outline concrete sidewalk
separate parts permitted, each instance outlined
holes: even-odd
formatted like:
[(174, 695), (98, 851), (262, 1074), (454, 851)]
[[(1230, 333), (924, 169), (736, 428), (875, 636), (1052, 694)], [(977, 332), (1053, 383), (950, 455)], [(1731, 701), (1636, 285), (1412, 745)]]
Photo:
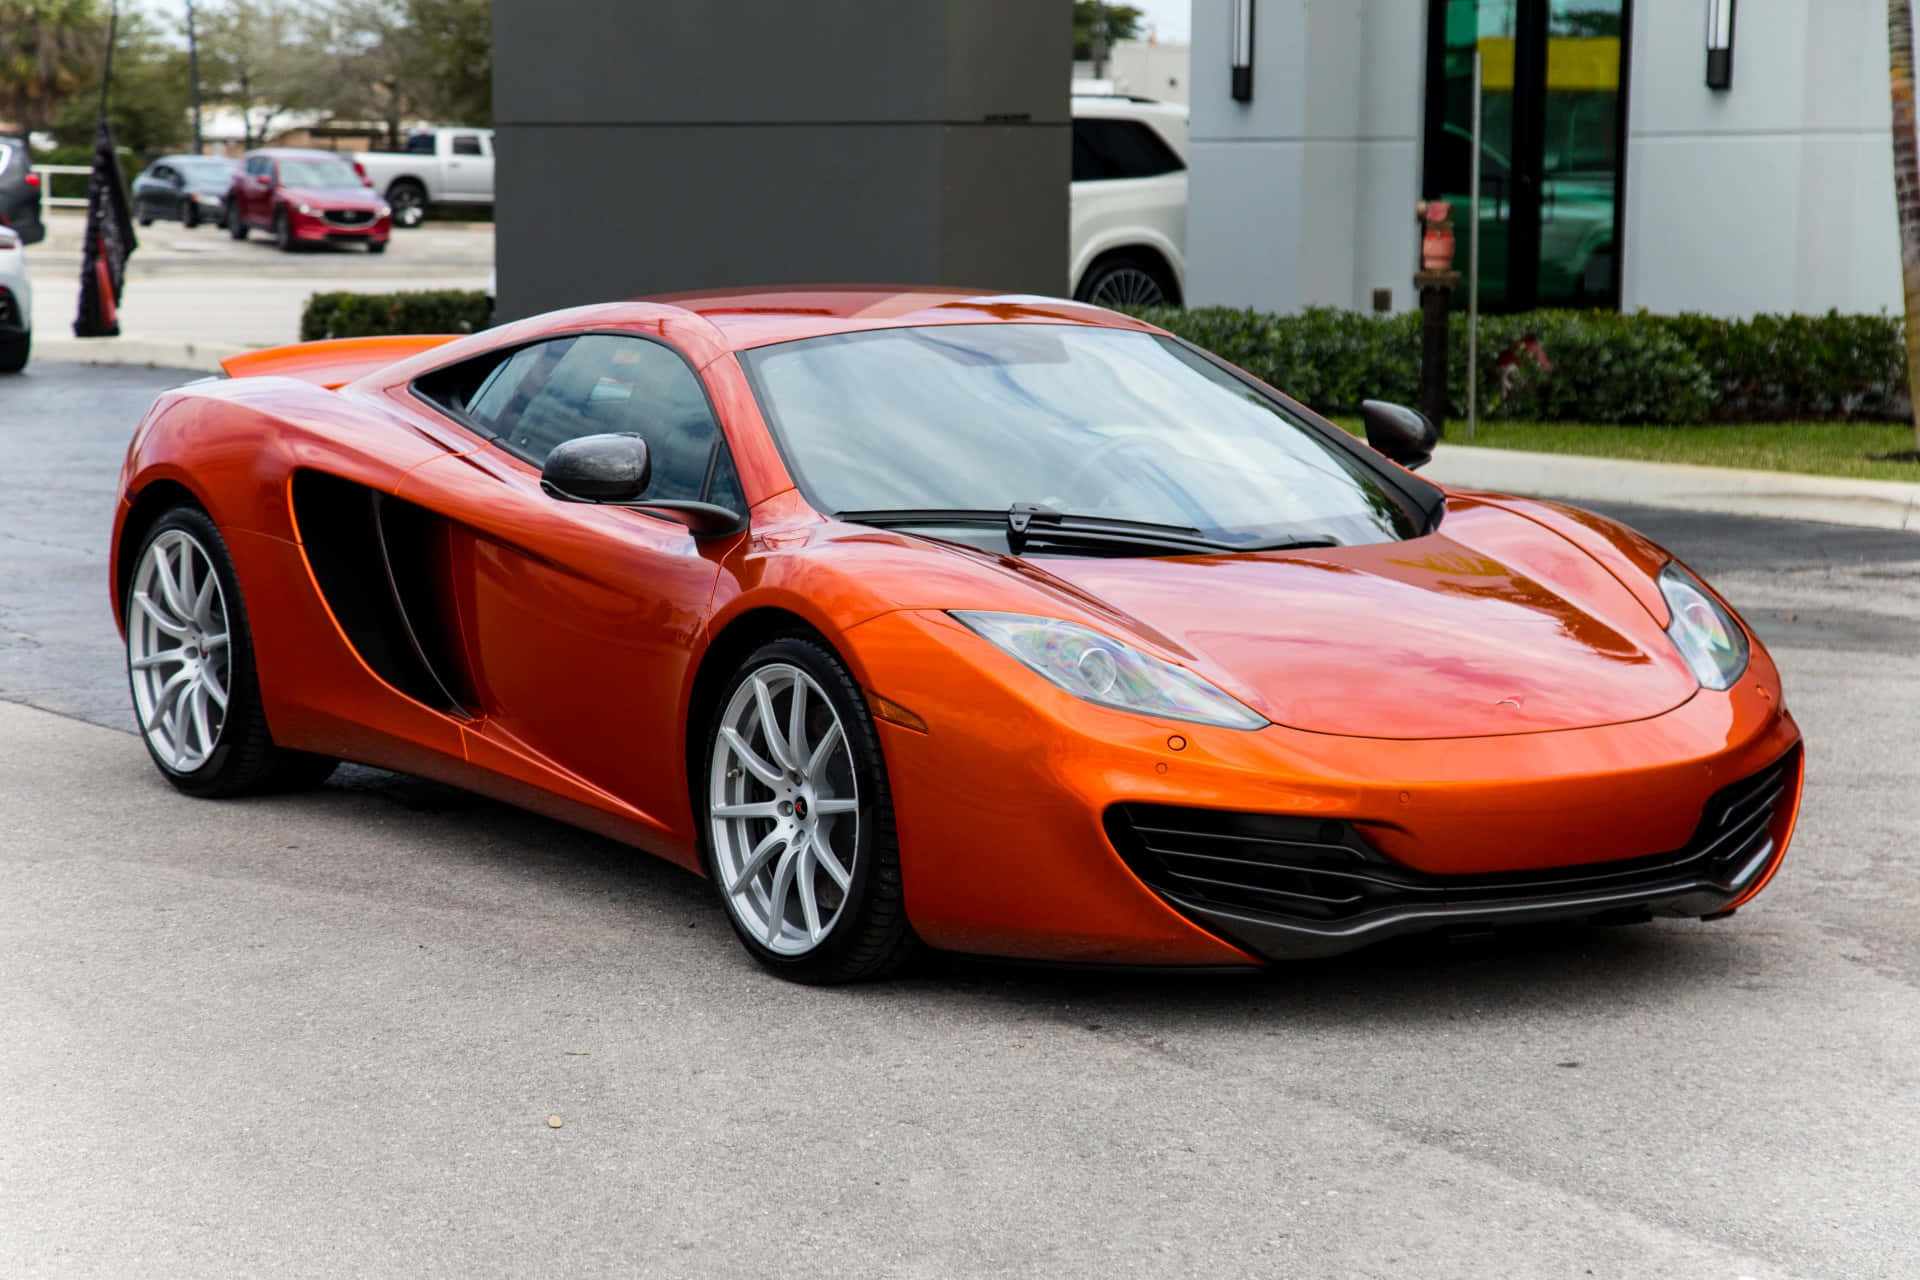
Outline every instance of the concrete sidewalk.
[(1422, 475), (1443, 484), (1587, 502), (1622, 502), (1661, 507), (1810, 521), (1920, 533), (1920, 482), (1892, 482), (1521, 451), (1443, 444)]

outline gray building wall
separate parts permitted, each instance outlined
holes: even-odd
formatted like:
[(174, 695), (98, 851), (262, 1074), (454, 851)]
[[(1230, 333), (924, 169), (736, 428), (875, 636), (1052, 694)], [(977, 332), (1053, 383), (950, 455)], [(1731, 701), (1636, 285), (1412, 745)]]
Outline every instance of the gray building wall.
[(1892, 161), (1886, 6), (1881, 0), (1743, 0), (1737, 11), (1734, 86), (1722, 94), (1703, 87), (1703, 5), (1640, 0), (1635, 4), (1629, 114), (1623, 305), (1663, 312), (1694, 310), (1735, 316), (1763, 312), (1899, 312), (1903, 305)]
[(1375, 288), (1390, 288), (1397, 308), (1411, 307), (1419, 242), (1413, 214), (1419, 195), (1425, 63), (1426, 0), (1261, 0), (1256, 11), (1254, 100), (1237, 103), (1230, 94), (1231, 0), (1194, 0), (1192, 17), (1188, 247), (1188, 302), (1288, 311), (1315, 304), (1365, 309)]
[(565, 305), (670, 291), (758, 284), (882, 282), (976, 286), (994, 291), (1057, 292), (1066, 275), (1071, 25), (1067, 0), (495, 0), (496, 250), (500, 315), (509, 318)]

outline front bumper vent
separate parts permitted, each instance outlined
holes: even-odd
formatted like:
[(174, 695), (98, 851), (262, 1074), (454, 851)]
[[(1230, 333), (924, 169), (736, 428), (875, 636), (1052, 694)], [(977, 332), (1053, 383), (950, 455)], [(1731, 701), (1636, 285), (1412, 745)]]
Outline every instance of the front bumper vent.
[(1186, 914), (1241, 938), (1254, 932), (1323, 941), (1280, 948), (1287, 954), (1326, 954), (1392, 934), (1450, 925), (1530, 918), (1602, 916), (1644, 908), (1671, 914), (1706, 914), (1729, 902), (1757, 876), (1775, 851), (1770, 828), (1798, 777), (1798, 747), (1787, 757), (1712, 796), (1691, 839), (1677, 851), (1633, 859), (1493, 874), (1440, 875), (1414, 870), (1377, 852), (1354, 825), (1339, 821), (1137, 804), (1114, 805), (1105, 816), (1108, 835), (1127, 865), (1150, 887)]

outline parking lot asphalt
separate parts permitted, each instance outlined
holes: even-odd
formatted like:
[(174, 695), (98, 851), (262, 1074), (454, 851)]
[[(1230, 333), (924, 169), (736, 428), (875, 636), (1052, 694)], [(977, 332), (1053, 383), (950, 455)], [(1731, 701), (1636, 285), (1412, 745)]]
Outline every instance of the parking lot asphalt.
[[(304, 302), (314, 292), (337, 290), (365, 292), (484, 287), (493, 264), (492, 226), (430, 224), (394, 234), (387, 253), (374, 257), (358, 246), (320, 248), (296, 253), (281, 253), (259, 232), (238, 243), (217, 227), (184, 228), (178, 223), (160, 222), (139, 232), (141, 245), (128, 262), (127, 287), (119, 313), (123, 334), (142, 340), (262, 346), (297, 341)], [(34, 324), (38, 343), (68, 340), (77, 306), (80, 259), (77, 216), (54, 217), (47, 240), (27, 251), (35, 288)]]
[(132, 734), (104, 582), (107, 522), (123, 443), (151, 395), (185, 374), (43, 365), (0, 385), (0, 701), (0, 1275), (72, 1275), (1098, 1275), (1859, 1277), (1920, 1275), (1920, 752), (1920, 537), (1775, 521), (1613, 508), (1708, 576), (1749, 615), (1777, 658), (1810, 748), (1806, 807), (1790, 861), (1763, 899), (1726, 922), (1534, 931), (1460, 943), (1414, 942), (1247, 978), (1069, 972), (954, 961), (895, 984), (824, 992), (781, 985), (747, 962), (700, 881), (643, 855), (474, 796), (363, 769), (313, 794), (218, 805), (180, 798), (158, 778)]

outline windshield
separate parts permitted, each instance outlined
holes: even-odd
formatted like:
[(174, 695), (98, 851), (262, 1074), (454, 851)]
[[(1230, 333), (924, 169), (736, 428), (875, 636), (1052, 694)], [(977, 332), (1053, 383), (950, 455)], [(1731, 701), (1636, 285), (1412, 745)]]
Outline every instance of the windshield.
[(232, 162), (224, 159), (199, 157), (177, 157), (168, 161), (189, 179), (196, 182), (212, 182), (229, 180), (237, 167)]
[(327, 159), (287, 159), (279, 162), (279, 181), (282, 186), (320, 190), (355, 189), (364, 186), (359, 177), (349, 165), (342, 161)]
[(1006, 324), (902, 328), (801, 340), (741, 352), (764, 415), (773, 427), (790, 470), (810, 501), (825, 512), (1005, 510), (1015, 503), (1034, 503), (1058, 512), (1192, 528), (1209, 538), (1237, 545), (1319, 537), (1351, 545), (1413, 536), (1414, 518), (1367, 467), (1265, 397), (1173, 340), (1144, 333), (1088, 327)]

